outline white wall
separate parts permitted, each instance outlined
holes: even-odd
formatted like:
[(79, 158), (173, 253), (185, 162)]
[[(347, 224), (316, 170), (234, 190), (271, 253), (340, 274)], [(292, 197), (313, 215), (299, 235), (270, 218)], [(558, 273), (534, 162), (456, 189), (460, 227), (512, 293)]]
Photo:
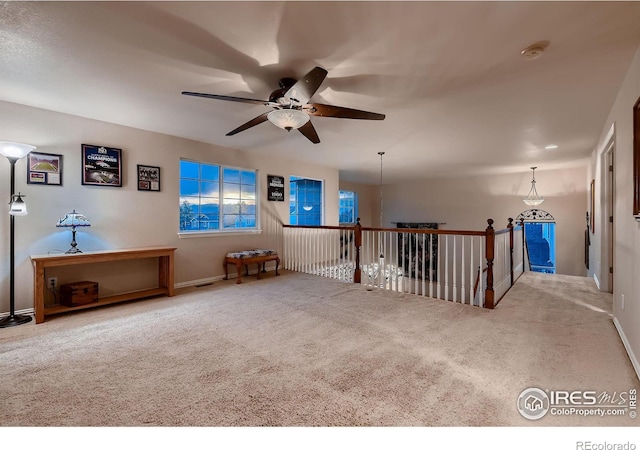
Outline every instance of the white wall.
[[(635, 221), (632, 214), (633, 194), (633, 106), (640, 96), (640, 47), (636, 53), (600, 136), (599, 144), (593, 152), (590, 177), (596, 180), (597, 209), (604, 212), (605, 198), (604, 168), (602, 162), (602, 153), (606, 145), (607, 136), (611, 128), (615, 128), (615, 158), (614, 162), (615, 184), (614, 222), (613, 291), (613, 305), (614, 321), (630, 356), (636, 370), (640, 377), (640, 367), (638, 360), (640, 353), (640, 271), (640, 223)], [(606, 219), (603, 214), (596, 214), (596, 232), (592, 239), (592, 246), (596, 252), (595, 258), (600, 258), (606, 249), (604, 230)], [(607, 267), (597, 266), (594, 275), (602, 280), (606, 276)], [(625, 299), (623, 308), (622, 295)]]
[[(383, 186), (383, 227), (395, 227), (394, 222), (438, 222), (440, 229), (485, 231), (489, 217), (495, 221), (493, 227), (497, 230), (506, 228), (509, 218), (515, 218), (523, 211), (529, 208), (520, 199), (528, 194), (531, 185), (531, 170), (522, 173), (477, 177), (437, 179)], [(584, 238), (587, 195), (586, 179), (588, 161), (579, 166), (561, 170), (545, 170), (541, 168), (536, 170), (536, 184), (539, 194), (546, 198), (538, 208), (549, 212), (556, 220), (556, 255), (557, 273), (583, 276), (587, 274), (584, 262)]]
[[(281, 223), (288, 223), (289, 202), (268, 202), (266, 196), (266, 174), (307, 176), (325, 181), (325, 212), (327, 225), (338, 225), (338, 170), (255, 155), (248, 152), (217, 146), (0, 101), (1, 140), (23, 142), (38, 146), (36, 151), (63, 155), (63, 186), (50, 186), (26, 184), (26, 158), (17, 162), (16, 169), (16, 190), (26, 194), (29, 215), (16, 218), (16, 310), (33, 308), (33, 272), (29, 256), (64, 251), (69, 247), (72, 232), (54, 227), (60, 217), (74, 209), (88, 216), (92, 224), (90, 228), (79, 230), (77, 238), (79, 248), (86, 251), (164, 245), (177, 247), (175, 281), (182, 284), (217, 277), (224, 273), (222, 263), (224, 254), (234, 250), (259, 247), (280, 248)], [(179, 208), (179, 161), (181, 157), (220, 164), (258, 169), (261, 204), (260, 217), (263, 232), (258, 234), (182, 239), (178, 237)], [(123, 152), (123, 188), (81, 186), (81, 147), (82, 143), (121, 148)], [(9, 311), (9, 214), (0, 214), (0, 312)], [(137, 191), (136, 164), (152, 165), (161, 167), (162, 192)], [(10, 164), (2, 157), (0, 163), (0, 198), (8, 204)], [(118, 271), (123, 276), (126, 268), (104, 268), (117, 273), (105, 274), (106, 279), (118, 279)], [(79, 281), (80, 272), (64, 276), (77, 278), (65, 281)], [(285, 189), (285, 199), (289, 196), (288, 182)]]

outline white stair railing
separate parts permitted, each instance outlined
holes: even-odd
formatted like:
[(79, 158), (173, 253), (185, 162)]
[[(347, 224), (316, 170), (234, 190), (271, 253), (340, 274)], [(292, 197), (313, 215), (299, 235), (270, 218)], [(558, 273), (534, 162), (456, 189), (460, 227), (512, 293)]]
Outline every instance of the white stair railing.
[(523, 230), (521, 226), (513, 227), (511, 218), (507, 229), (494, 231), (492, 227), (493, 221), (488, 219), (489, 227), (484, 231), (465, 231), (397, 228), (391, 229), (361, 227), (360, 222), (352, 227), (291, 226), (283, 225), (283, 269), (303, 272), (350, 282), (362, 283), (369, 289), (380, 289), (406, 293), (464, 304), (493, 308), (524, 271), (523, 244)]

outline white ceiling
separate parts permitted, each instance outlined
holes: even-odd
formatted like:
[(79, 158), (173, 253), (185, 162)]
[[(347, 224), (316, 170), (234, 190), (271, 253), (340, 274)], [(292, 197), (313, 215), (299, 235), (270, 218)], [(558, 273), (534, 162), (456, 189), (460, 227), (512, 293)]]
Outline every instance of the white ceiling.
[[(0, 2), (0, 100), (8, 101), (208, 142), (233, 149), (304, 160), (341, 169), (341, 179), (376, 184), (380, 175), (380, 150), (384, 152), (384, 183), (402, 179), (525, 171), (534, 164), (541, 170), (585, 164), (596, 143), (619, 87), (640, 42), (640, 2), (337, 2), (225, 2)], [(314, 145), (296, 131), (288, 133), (266, 122), (229, 138), (226, 133), (269, 109), (265, 106), (183, 96), (182, 90), (263, 99), (278, 87), (279, 78), (302, 76), (316, 65), (328, 70), (327, 78), (311, 101), (387, 114), (384, 122), (316, 117), (311, 118), (322, 142)], [(542, 58), (527, 61), (519, 54), (523, 48), (542, 40), (551, 42)], [(548, 143), (560, 146), (553, 151), (543, 149)]]

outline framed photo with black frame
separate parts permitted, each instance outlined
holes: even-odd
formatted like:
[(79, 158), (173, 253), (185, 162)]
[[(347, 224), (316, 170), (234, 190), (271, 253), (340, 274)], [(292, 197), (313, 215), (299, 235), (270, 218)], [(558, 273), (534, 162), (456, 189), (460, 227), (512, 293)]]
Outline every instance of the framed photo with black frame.
[(28, 155), (27, 166), (27, 184), (51, 185), (62, 186), (62, 162), (63, 156), (58, 154), (51, 154), (31, 151)]
[(81, 170), (82, 168), (81, 180), (83, 185), (109, 186), (114, 187), (122, 187), (122, 150), (117, 148), (84, 144), (82, 144), (82, 151)]
[(274, 175), (267, 175), (267, 195), (268, 201), (284, 201), (284, 176)]
[(633, 214), (638, 222), (640, 219), (640, 99), (639, 97), (633, 108), (633, 192), (634, 196), (633, 203)]
[(160, 167), (144, 165), (137, 164), (138, 190), (145, 191), (153, 191), (160, 192)]
[(590, 230), (592, 234), (595, 233), (595, 179), (591, 181), (590, 186), (590, 209), (589, 213), (590, 221)]

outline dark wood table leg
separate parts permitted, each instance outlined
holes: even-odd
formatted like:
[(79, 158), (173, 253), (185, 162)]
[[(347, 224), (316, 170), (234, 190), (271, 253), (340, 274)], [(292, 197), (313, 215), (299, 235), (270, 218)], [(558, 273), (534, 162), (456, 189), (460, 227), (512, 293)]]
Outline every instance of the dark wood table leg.
[(242, 269), (242, 263), (241, 261), (237, 261), (236, 263), (237, 271), (237, 280), (236, 284), (240, 284), (241, 283)]

